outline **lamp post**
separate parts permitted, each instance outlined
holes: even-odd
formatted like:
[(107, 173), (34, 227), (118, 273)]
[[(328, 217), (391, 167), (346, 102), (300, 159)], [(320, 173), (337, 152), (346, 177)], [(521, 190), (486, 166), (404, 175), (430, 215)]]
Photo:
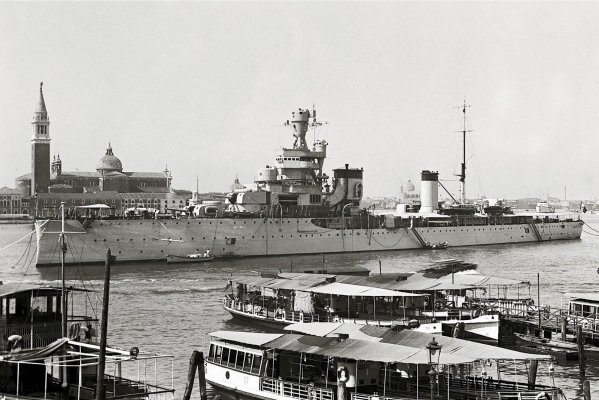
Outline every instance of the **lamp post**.
[(434, 367), (435, 363), (438, 367), (440, 356), (442, 346), (437, 343), (434, 337), (427, 345), (426, 348), (428, 351), (428, 361), (430, 368), (428, 373), (430, 380), (431, 400), (434, 400), (434, 387), (437, 373)]

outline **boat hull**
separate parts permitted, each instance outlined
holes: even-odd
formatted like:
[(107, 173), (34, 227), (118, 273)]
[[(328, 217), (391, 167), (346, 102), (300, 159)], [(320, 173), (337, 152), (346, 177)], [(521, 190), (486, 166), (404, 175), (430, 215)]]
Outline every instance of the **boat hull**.
[(291, 322), (282, 320), (277, 320), (272, 317), (265, 317), (246, 313), (233, 309), (229, 307), (224, 307), (231, 315), (234, 319), (240, 322), (247, 322), (265, 327), (283, 330), (287, 326), (291, 324)]
[[(579, 239), (582, 231), (582, 221), (565, 221), (531, 224), (431, 227), (418, 227), (416, 233), (410, 228), (342, 229), (325, 228), (315, 225), (310, 218), (265, 218), (225, 219), (150, 220), (93, 220), (83, 224), (76, 220), (65, 220), (66, 241), (69, 247), (65, 260), (66, 264), (104, 263), (108, 247), (119, 262), (153, 261), (167, 258), (167, 254), (185, 254), (198, 253), (209, 249), (214, 257), (238, 256), (242, 257), (305, 254), (359, 252), (423, 248), (420, 239), (430, 243), (448, 242), (450, 247), (535, 242), (542, 241)], [(37, 252), (36, 266), (60, 265), (58, 238), (61, 229), (59, 220), (43, 221), (36, 221)]]

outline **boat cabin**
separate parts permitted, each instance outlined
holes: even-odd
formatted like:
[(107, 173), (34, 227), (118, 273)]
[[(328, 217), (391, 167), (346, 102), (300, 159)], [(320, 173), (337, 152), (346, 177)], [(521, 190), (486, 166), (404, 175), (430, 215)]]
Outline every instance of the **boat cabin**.
[[(473, 351), (468, 351), (466, 341), (461, 341), (446, 352), (442, 352), (442, 346), (429, 335), (407, 332), (410, 336), (419, 335), (416, 339), (410, 339), (408, 345), (384, 342), (383, 337), (389, 335), (387, 330), (376, 339), (363, 332), (362, 339), (351, 338), (340, 331), (331, 337), (290, 334), (277, 334), (222, 331), (211, 333), (211, 344), (205, 367), (206, 380), (218, 391), (229, 395), (272, 400), (294, 399), (305, 400), (344, 400), (420, 398), (431, 398), (431, 391), (442, 398), (474, 398), (483, 392), (484, 398), (501, 398), (500, 392), (525, 393), (533, 398), (541, 391), (557, 394), (557, 388), (541, 385), (529, 390), (527, 383), (509, 382), (498, 380), (502, 368), (513, 371), (513, 366), (501, 365), (502, 361), (489, 359), (495, 352), (495, 347), (481, 345)], [(513, 356), (520, 360), (550, 361), (550, 356), (532, 355), (509, 351), (510, 363), (514, 362)], [(299, 324), (295, 326), (313, 325), (316, 330), (327, 329), (327, 324)], [(497, 368), (497, 374), (492, 373), (491, 365)], [(386, 328), (369, 327), (382, 330)]]
[[(99, 346), (61, 338), (44, 347), (16, 352), (0, 357), (0, 396), (9, 398), (89, 400), (98, 398), (96, 393), (99, 355)], [(173, 356), (142, 352), (136, 347), (126, 351), (112, 348), (106, 348), (104, 376), (105, 399), (139, 399), (158, 398), (169, 400), (174, 398), (173, 377)], [(140, 370), (144, 372), (140, 378)]]
[[(61, 288), (38, 285), (9, 283), (10, 284), (0, 284), (0, 338), (2, 342), (1, 352), (10, 350), (15, 344), (24, 349), (46, 346), (58, 339), (63, 337), (61, 302), (62, 292)], [(76, 309), (70, 308), (81, 316), (67, 315), (67, 334), (74, 338), (80, 335), (89, 342), (96, 337), (98, 319), (88, 317), (85, 309), (79, 310), (79, 306), (86, 304), (87, 298), (79, 302), (76, 294), (87, 295), (86, 290), (69, 287), (66, 291), (68, 298), (64, 300), (69, 304), (69, 300), (76, 303)], [(17, 342), (9, 343), (8, 338), (14, 335), (22, 337)]]
[(564, 293), (564, 298), (568, 299), (568, 306), (567, 311), (569, 319), (569, 323), (576, 325), (582, 324), (583, 328), (595, 331), (599, 333), (599, 294), (595, 293)]

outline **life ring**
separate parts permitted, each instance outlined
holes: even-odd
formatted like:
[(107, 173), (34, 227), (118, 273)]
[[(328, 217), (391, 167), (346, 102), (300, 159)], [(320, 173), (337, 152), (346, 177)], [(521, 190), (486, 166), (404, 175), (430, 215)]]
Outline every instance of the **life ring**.
[(363, 185), (361, 182), (357, 182), (354, 187), (354, 197), (356, 198), (360, 198), (362, 197), (363, 189)]

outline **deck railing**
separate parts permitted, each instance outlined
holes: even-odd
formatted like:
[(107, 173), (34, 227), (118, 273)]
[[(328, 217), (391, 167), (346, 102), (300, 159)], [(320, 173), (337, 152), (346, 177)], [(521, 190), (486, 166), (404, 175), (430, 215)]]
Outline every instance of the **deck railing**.
[(223, 301), (224, 307), (244, 314), (266, 318), (272, 318), (279, 321), (284, 322), (298, 323), (302, 322), (306, 323), (311, 322), (321, 322), (322, 320), (319, 314), (311, 313), (306, 313), (297, 311), (281, 310), (277, 311), (276, 309), (270, 310), (267, 307), (263, 307), (257, 304), (252, 304), (232, 299), (226, 296)]
[[(29, 349), (47, 346), (56, 340), (63, 337), (62, 332), (62, 325), (59, 320), (58, 322), (45, 322), (9, 325), (10, 326), (0, 327), (0, 338), (7, 338), (13, 335), (18, 335), (22, 337), (22, 349)], [(96, 341), (99, 336), (98, 327), (98, 322), (93, 320), (92, 321), (79, 319), (70, 319), (67, 323), (67, 337), (74, 331), (71, 327), (75, 326), (79, 327), (83, 327), (90, 323), (95, 334), (92, 335), (91, 341)], [(75, 331), (74, 335), (78, 334)], [(7, 349), (0, 349), (1, 351)]]
[(329, 388), (316, 387), (310, 384), (304, 384), (295, 382), (291, 382), (278, 379), (266, 378), (261, 378), (261, 390), (269, 392), (283, 396), (301, 400), (334, 400), (335, 397), (333, 389)]

